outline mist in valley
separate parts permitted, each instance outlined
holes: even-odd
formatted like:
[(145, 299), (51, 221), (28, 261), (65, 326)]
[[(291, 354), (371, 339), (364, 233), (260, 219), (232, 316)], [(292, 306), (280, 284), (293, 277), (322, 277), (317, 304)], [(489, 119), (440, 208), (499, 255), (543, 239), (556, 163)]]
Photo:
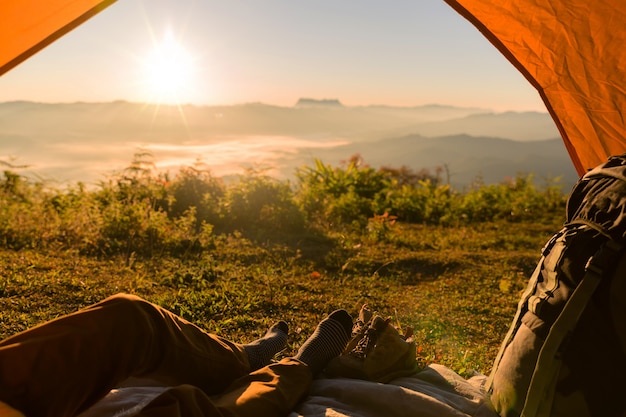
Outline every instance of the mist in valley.
[(538, 182), (561, 176), (565, 188), (574, 183), (577, 176), (550, 116), (539, 112), (513, 112), (495, 113), (487, 109), (432, 105), (410, 107), (370, 106), (344, 106), (337, 100), (302, 99), (289, 108), (259, 103), (223, 106), (161, 106), (121, 101), (105, 103), (75, 103), (65, 104), (22, 102), (0, 103), (0, 160), (20, 168), (21, 174), (56, 184), (65, 185), (81, 182), (92, 185), (124, 170), (131, 162), (135, 153), (142, 152), (151, 154), (157, 170), (175, 173), (181, 166), (200, 165), (216, 176), (234, 176), (252, 169), (280, 179), (292, 179), (297, 168), (319, 159), (328, 164), (337, 165), (357, 153), (371, 166), (406, 166), (416, 170), (432, 170), (445, 165), (451, 183), (457, 187), (466, 187), (478, 178), (485, 183), (499, 182), (522, 173), (534, 173)]

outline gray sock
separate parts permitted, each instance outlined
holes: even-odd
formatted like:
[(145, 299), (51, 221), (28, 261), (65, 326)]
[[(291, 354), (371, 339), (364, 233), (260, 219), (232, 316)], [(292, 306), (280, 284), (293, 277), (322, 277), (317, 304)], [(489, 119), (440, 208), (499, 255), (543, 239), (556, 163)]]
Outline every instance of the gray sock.
[(249, 360), (251, 371), (259, 369), (269, 364), (274, 356), (279, 352), (286, 347), (288, 336), (288, 327), (287, 322), (281, 321), (269, 328), (264, 337), (247, 344), (243, 346)]
[(300, 348), (294, 358), (299, 360), (308, 365), (314, 376), (321, 372), (331, 359), (341, 354), (349, 340), (353, 324), (351, 316), (344, 310), (336, 310), (325, 319), (320, 322), (314, 332)]

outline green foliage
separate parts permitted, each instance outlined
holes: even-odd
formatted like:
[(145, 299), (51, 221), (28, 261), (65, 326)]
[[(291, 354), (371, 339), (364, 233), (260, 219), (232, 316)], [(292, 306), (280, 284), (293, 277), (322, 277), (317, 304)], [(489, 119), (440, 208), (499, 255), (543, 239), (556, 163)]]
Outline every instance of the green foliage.
[(203, 223), (215, 225), (222, 222), (220, 205), (225, 193), (225, 188), (222, 182), (218, 179), (214, 178), (206, 167), (197, 164), (193, 167), (183, 167), (175, 178), (167, 184), (167, 188), (168, 194), (171, 199), (168, 211), (169, 215), (176, 218), (185, 215), (190, 209), (194, 208), (197, 221), (197, 226), (200, 227)]
[(52, 193), (45, 189), (44, 185), (40, 183), (32, 184), (20, 175), (12, 171), (4, 171), (3, 177), (0, 181), (0, 241), (4, 246), (15, 249), (39, 247), (43, 242), (55, 240), (58, 223), (58, 218), (50, 205)]
[(167, 241), (172, 232), (173, 223), (168, 222), (167, 214), (163, 208), (168, 200), (166, 193), (164, 179), (154, 175), (154, 165), (150, 154), (142, 152), (136, 154), (130, 166), (120, 175), (100, 184), (100, 189), (96, 194), (99, 223), (99, 237), (95, 248), (87, 247), (88, 251), (98, 250), (104, 253), (124, 253), (128, 263), (135, 254), (151, 256), (161, 253), (168, 248)]
[(399, 221), (415, 223), (454, 225), (503, 219), (511, 221), (552, 219), (555, 212), (560, 213), (564, 206), (565, 198), (555, 183), (540, 190), (534, 185), (532, 175), (520, 176), (496, 185), (474, 187), (467, 193), (456, 192), (447, 184), (441, 184), (440, 178), (423, 172), (415, 174), (406, 168), (395, 170), (388, 168), (374, 169), (366, 165), (357, 157), (353, 157), (346, 168), (332, 167), (317, 160), (315, 166), (301, 168), (297, 173), (300, 183), (300, 187), (297, 198), (309, 218), (330, 226), (358, 224), (362, 231), (371, 217), (387, 213), (397, 216)]
[(368, 166), (363, 166), (359, 156), (350, 159), (346, 168), (327, 166), (317, 159), (315, 167), (304, 167), (298, 170), (296, 174), (300, 183), (298, 198), (303, 210), (313, 219), (318, 221), (325, 220), (331, 225), (336, 224), (347, 224), (356, 222), (364, 227), (367, 223), (367, 219), (375, 214), (377, 208), (382, 205), (385, 198), (385, 192), (388, 188), (388, 175), (384, 172), (376, 170)]
[(381, 215), (376, 215), (368, 220), (367, 228), (368, 236), (371, 239), (375, 241), (381, 241), (387, 239), (392, 229), (396, 222), (397, 218), (396, 216), (390, 215), (387, 211)]
[(78, 184), (77, 186), (67, 189), (65, 193), (56, 193), (51, 199), (51, 203), (54, 208), (55, 215), (58, 219), (57, 229), (58, 233), (57, 243), (69, 248), (78, 248), (83, 251), (88, 250), (92, 252), (96, 251), (101, 241), (103, 225), (103, 211), (100, 206), (96, 193), (90, 192), (86, 190), (83, 184)]
[(458, 194), (452, 191), (449, 185), (438, 185), (429, 180), (420, 180), (416, 184), (410, 185), (403, 185), (394, 189), (390, 189), (387, 195), (387, 202), (390, 212), (394, 213), (403, 221), (414, 223), (420, 223), (435, 224), (444, 223), (456, 214), (454, 208), (458, 198)]
[(127, 169), (90, 189), (81, 183), (64, 189), (52, 188), (7, 169), (0, 179), (0, 329), (2, 337), (122, 291), (138, 294), (226, 337), (243, 343), (263, 334), (267, 326), (277, 319), (286, 319), (294, 330), (291, 354), (328, 312), (341, 307), (355, 314), (363, 303), (415, 329), (421, 363), (441, 362), (464, 374), (472, 369), (487, 372), (515, 308), (515, 303), (543, 243), (562, 222), (565, 198), (554, 184), (541, 188), (534, 185), (532, 176), (521, 176), (501, 184), (476, 186), (465, 192), (456, 191), (428, 172), (414, 172), (405, 167), (372, 169), (355, 156), (342, 167), (332, 167), (317, 160), (315, 166), (299, 169), (295, 186), (257, 174), (242, 176), (238, 182), (224, 184), (199, 163), (171, 175), (157, 172), (150, 153), (138, 152)]
[(467, 193), (460, 202), (458, 211), (468, 222), (478, 222), (505, 219), (510, 221), (535, 220), (544, 218), (554, 212), (564, 207), (565, 198), (556, 185), (551, 185), (542, 191), (537, 189), (533, 182), (533, 175), (520, 176), (496, 185), (479, 185)]
[(225, 213), (226, 218), (225, 223), (228, 229), (251, 233), (255, 235), (261, 234), (270, 237), (274, 234), (301, 233), (304, 229), (304, 217), (294, 201), (293, 193), (288, 183), (279, 182), (267, 177), (256, 174), (241, 177), (238, 184), (229, 188), (226, 193), (224, 201)]
[(199, 256), (181, 256), (175, 252), (149, 258), (137, 257), (126, 263), (124, 254), (94, 257), (68, 248), (22, 249), (18, 251), (0, 247), (0, 339), (42, 322), (76, 310), (118, 292), (134, 293), (173, 311), (202, 327), (237, 342), (245, 343), (263, 335), (268, 326), (280, 319), (287, 321), (291, 329), (289, 347), (282, 355), (293, 354), (321, 319), (336, 308), (346, 308), (354, 317), (363, 303), (396, 323), (414, 328), (420, 363), (438, 362), (466, 375), (474, 369), (487, 374), (514, 312), (519, 294), (536, 263), (539, 250), (559, 224), (514, 223), (502, 221), (455, 227), (394, 223), (391, 214), (372, 220), (376, 226), (367, 237), (351, 236), (333, 238), (326, 250), (304, 256), (301, 244), (290, 246), (258, 244), (237, 234), (213, 237), (213, 248)]
[(90, 190), (81, 183), (62, 190), (48, 187), (44, 182), (33, 182), (8, 169), (0, 180), (0, 245), (9, 248), (71, 248), (86, 254), (99, 255), (122, 254), (129, 265), (137, 256), (152, 257), (167, 254), (188, 255), (201, 253), (214, 246), (216, 237), (237, 231), (243, 236), (260, 241), (274, 241), (319, 233), (330, 235), (337, 231), (380, 241), (393, 238), (392, 227), (395, 222), (452, 226), (499, 220), (513, 221), (550, 221), (563, 212), (565, 198), (554, 183), (541, 189), (534, 185), (532, 176), (523, 176), (495, 185), (478, 185), (463, 194), (440, 182), (439, 172), (434, 176), (425, 171), (415, 172), (405, 167), (394, 169), (386, 167), (377, 170), (367, 165), (356, 155), (343, 166), (334, 168), (317, 160), (314, 167), (303, 167), (297, 171), (298, 182), (293, 189), (290, 183), (251, 173), (228, 185), (211, 175), (209, 170), (200, 163), (182, 169), (174, 175), (157, 173), (150, 153), (138, 152), (126, 169)]

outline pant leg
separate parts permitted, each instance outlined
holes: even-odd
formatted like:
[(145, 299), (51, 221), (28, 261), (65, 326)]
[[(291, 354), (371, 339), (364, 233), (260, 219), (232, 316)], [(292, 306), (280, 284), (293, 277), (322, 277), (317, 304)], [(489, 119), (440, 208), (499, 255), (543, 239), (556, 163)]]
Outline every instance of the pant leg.
[(249, 372), (249, 364), (242, 346), (206, 332), (168, 311), (132, 295), (117, 295), (80, 311), (25, 331), (0, 342), (0, 399), (31, 417), (49, 416), (54, 417), (73, 416), (88, 407), (129, 376), (146, 376), (160, 377), (162, 382), (169, 385), (191, 384), (210, 394), (221, 392), (235, 380)]
[(312, 379), (312, 374), (306, 365), (294, 359), (287, 358), (251, 373), (238, 379), (223, 393), (212, 396), (206, 395), (203, 391), (192, 385), (182, 385), (170, 388), (158, 396), (139, 412), (138, 416), (143, 417), (279, 417), (288, 415), (309, 390)]

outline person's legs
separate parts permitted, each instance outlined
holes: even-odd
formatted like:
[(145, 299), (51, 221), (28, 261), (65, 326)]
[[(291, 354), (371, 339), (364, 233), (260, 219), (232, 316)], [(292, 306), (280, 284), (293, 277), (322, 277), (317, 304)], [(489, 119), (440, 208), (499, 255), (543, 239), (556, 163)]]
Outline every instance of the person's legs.
[(152, 401), (139, 413), (140, 417), (278, 417), (287, 415), (308, 391), (312, 380), (324, 367), (328, 361), (342, 352), (350, 337), (352, 326), (352, 319), (346, 311), (338, 310), (322, 321), (313, 333), (302, 346), (294, 358), (286, 358), (277, 363), (271, 364), (237, 379), (222, 393), (211, 396), (205, 395), (195, 387), (187, 385), (170, 388)]
[(331, 359), (341, 354), (348, 342), (351, 335), (353, 323), (351, 316), (344, 310), (337, 310), (332, 313), (326, 319), (321, 321), (312, 335), (300, 348), (296, 354), (295, 358), (307, 364), (314, 375), (316, 375), (323, 370)]
[(287, 415), (295, 405), (308, 391), (312, 378), (312, 374), (305, 364), (293, 359), (284, 359), (279, 362), (269, 365), (241, 378), (222, 394), (210, 396), (195, 386), (186, 384), (168, 388), (152, 400), (138, 412), (137, 417), (277, 417)]
[(246, 345), (237, 344), (206, 332), (177, 316), (140, 298), (129, 295), (116, 295), (85, 309), (26, 331), (0, 342), (0, 400), (25, 413), (28, 417), (51, 416), (58, 417), (73, 416), (91, 405), (124, 380), (132, 376), (148, 376), (159, 379), (162, 383), (177, 386), (187, 385), (197, 387), (205, 396), (221, 393), (210, 400), (217, 415), (257, 416), (286, 414), (308, 389), (311, 379), (329, 359), (339, 354), (347, 342), (351, 329), (351, 317), (344, 311), (336, 312), (323, 321), (293, 359), (287, 359), (248, 374), (251, 368), (248, 356), (255, 357), (252, 369), (262, 365), (286, 343), (286, 324), (280, 323), (272, 327), (264, 338)]
[(0, 399), (31, 417), (44, 416), (71, 416), (91, 405), (122, 381), (131, 376), (144, 376), (159, 377), (161, 382), (174, 385), (191, 384), (210, 394), (221, 392), (232, 382), (251, 371), (243, 346), (205, 332), (196, 326), (161, 308), (137, 297), (129, 295), (116, 295), (86, 309), (25, 331), (0, 342)]
[(269, 328), (264, 337), (244, 345), (243, 344), (244, 351), (248, 359), (250, 371), (254, 371), (268, 365), (276, 354), (286, 347), (288, 335), (288, 325), (283, 320)]

